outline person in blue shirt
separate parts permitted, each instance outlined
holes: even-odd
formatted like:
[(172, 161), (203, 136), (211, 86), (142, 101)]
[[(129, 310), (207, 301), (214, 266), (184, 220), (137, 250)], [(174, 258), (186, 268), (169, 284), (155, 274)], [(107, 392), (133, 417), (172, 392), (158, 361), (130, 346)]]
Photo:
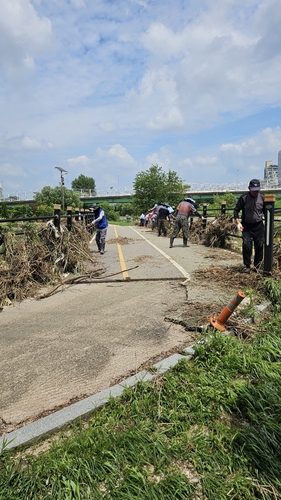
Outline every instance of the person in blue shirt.
[(108, 223), (106, 215), (103, 209), (97, 205), (95, 204), (89, 209), (94, 212), (94, 220), (86, 226), (89, 226), (87, 227), (95, 226), (96, 228), (96, 235), (95, 240), (98, 247), (98, 251), (102, 254), (104, 254), (105, 250), (105, 246), (106, 238)]

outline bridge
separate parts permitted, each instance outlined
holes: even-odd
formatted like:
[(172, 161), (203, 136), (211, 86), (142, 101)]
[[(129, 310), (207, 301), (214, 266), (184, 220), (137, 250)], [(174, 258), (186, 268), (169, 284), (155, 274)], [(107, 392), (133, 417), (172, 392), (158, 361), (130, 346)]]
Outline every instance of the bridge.
[[(214, 195), (222, 195), (228, 192), (232, 193), (237, 196), (248, 190), (248, 182), (238, 182), (227, 184), (193, 183), (186, 192), (186, 196), (190, 196), (200, 203), (207, 202), (212, 202)], [(113, 204), (118, 204), (129, 203), (134, 193), (133, 186), (125, 187), (111, 188), (103, 190), (75, 190), (83, 203), (85, 208), (93, 203), (94, 201), (99, 203), (106, 202)], [(0, 203), (5, 203), (8, 205), (24, 203), (30, 203), (34, 202), (35, 195), (35, 191), (19, 191), (12, 193), (8, 193), (5, 198), (3, 192), (0, 188)], [(261, 180), (261, 188), (263, 192), (275, 194), (277, 198), (281, 198), (281, 187), (278, 183), (267, 180)]]

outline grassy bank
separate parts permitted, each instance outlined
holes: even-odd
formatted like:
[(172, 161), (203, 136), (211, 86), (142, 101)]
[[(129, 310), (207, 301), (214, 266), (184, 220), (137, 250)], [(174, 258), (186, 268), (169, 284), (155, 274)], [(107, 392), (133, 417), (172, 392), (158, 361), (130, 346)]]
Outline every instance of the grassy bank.
[(5, 452), (0, 455), (0, 500), (29, 499), (112, 499), (121, 500), (208, 499), (213, 500), (236, 499), (244, 500), (281, 498), (281, 355), (280, 315), (278, 311), (261, 326), (260, 331), (250, 343), (231, 337), (224, 337), (219, 333), (207, 338), (204, 344), (198, 344), (193, 361), (182, 361), (166, 375), (155, 379), (154, 383), (138, 384), (135, 388), (126, 390), (124, 395), (93, 413), (91, 420), (77, 423), (57, 436), (25, 451)]

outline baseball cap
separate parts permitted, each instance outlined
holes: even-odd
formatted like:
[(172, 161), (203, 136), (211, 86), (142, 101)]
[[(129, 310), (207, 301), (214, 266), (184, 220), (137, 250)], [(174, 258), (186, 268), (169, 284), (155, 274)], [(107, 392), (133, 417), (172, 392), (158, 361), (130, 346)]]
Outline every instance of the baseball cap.
[(249, 189), (252, 191), (260, 191), (260, 181), (257, 179), (252, 179), (249, 183)]
[(91, 208), (89, 209), (94, 211), (100, 207), (96, 204), (94, 204), (90, 207)]

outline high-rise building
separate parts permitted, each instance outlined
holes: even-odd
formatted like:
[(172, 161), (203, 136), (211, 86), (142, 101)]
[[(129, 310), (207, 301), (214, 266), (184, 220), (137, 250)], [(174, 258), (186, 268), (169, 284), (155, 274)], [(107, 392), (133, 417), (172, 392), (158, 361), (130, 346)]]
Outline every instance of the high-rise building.
[(273, 166), (272, 161), (269, 160), (265, 162), (264, 175), (264, 180), (268, 181), (267, 182), (267, 184), (277, 184), (279, 176), (279, 169), (278, 165), (274, 165)]
[(278, 186), (280, 186), (281, 184), (281, 149), (278, 153)]

